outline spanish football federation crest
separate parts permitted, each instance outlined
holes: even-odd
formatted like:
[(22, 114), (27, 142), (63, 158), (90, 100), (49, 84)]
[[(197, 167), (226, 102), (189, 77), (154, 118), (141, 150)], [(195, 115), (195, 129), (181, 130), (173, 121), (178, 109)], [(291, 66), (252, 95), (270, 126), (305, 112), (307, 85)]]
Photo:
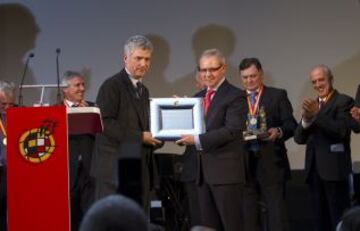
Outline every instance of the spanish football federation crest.
[(33, 163), (40, 163), (45, 161), (50, 158), (55, 149), (55, 140), (53, 134), (55, 127), (55, 122), (51, 121), (44, 121), (41, 126), (37, 128), (33, 128), (26, 131), (20, 136), (19, 143), (19, 150), (21, 155), (27, 160)]

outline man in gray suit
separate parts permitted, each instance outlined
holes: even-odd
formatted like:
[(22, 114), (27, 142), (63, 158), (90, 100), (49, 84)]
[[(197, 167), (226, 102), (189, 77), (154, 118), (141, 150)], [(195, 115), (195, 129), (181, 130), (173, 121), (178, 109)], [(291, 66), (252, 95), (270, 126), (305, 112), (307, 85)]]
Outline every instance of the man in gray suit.
[(350, 142), (350, 137), (351, 129), (349, 125), (350, 117), (350, 110), (354, 103), (352, 98), (340, 93), (333, 88), (333, 76), (329, 68), (324, 65), (318, 65), (310, 71), (310, 80), (317, 95), (317, 99), (305, 99), (302, 105), (302, 119), (295, 131), (294, 140), (299, 144), (306, 144), (305, 170), (306, 174), (306, 180), (309, 186), (314, 208), (316, 230), (323, 231), (334, 231), (343, 213), (350, 205), (350, 190), (349, 179), (352, 169)]
[(136, 201), (146, 209), (148, 204), (148, 193), (150, 186), (152, 170), (152, 149), (162, 143), (159, 140), (155, 139), (149, 131), (149, 94), (148, 90), (142, 83), (143, 77), (149, 70), (153, 46), (149, 40), (143, 36), (137, 35), (129, 38), (125, 44), (123, 59), (125, 67), (120, 72), (109, 78), (102, 84), (99, 90), (96, 102), (101, 111), (104, 125), (104, 132), (97, 136), (95, 152), (93, 156), (92, 167), (92, 174), (96, 180), (95, 197), (99, 199), (111, 194), (119, 193), (129, 197)]

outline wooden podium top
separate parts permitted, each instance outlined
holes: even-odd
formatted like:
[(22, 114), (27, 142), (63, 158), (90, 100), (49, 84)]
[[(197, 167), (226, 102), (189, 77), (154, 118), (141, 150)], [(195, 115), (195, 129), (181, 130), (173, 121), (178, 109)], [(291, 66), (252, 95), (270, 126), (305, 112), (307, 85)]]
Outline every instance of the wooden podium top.
[(103, 127), (101, 115), (100, 110), (98, 107), (67, 107), (68, 125), (68, 132), (70, 135), (89, 134), (93, 134), (100, 133), (103, 131)]

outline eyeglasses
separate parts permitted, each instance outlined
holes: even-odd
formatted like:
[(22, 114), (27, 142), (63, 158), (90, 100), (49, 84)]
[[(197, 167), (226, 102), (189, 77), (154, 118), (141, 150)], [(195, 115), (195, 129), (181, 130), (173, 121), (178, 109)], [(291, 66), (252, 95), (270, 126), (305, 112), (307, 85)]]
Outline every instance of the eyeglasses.
[(201, 69), (203, 68), (198, 67), (198, 71), (203, 74), (204, 74), (208, 73), (206, 72), (213, 73), (219, 70), (223, 67), (223, 64), (222, 64), (217, 67), (211, 68), (207, 68)]

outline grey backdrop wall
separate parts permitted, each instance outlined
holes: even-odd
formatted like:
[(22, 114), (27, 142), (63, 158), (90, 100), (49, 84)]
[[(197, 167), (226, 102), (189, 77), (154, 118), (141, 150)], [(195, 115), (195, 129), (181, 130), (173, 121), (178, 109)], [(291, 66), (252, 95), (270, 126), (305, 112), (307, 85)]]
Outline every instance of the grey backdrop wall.
[[(105, 79), (122, 68), (122, 46), (128, 37), (134, 34), (145, 34), (154, 42), (155, 49), (151, 71), (145, 80), (154, 98), (174, 95), (192, 95), (195, 90), (193, 81), (197, 58), (200, 52), (207, 48), (217, 47), (224, 52), (229, 62), (229, 72), (228, 77), (233, 84), (241, 86), (237, 71), (237, 65), (242, 58), (255, 55), (262, 61), (266, 74), (266, 84), (287, 89), (295, 111), (296, 118), (300, 119), (299, 107), (303, 98), (315, 96), (307, 78), (310, 68), (316, 64), (323, 63), (331, 67), (335, 75), (335, 86), (341, 91), (353, 96), (360, 81), (360, 3), (356, 0), (315, 0), (292, 1), (270, 0), (217, 1), (201, 0), (194, 1), (148, 0), (114, 0), (102, 1), (98, 0), (60, 1), (34, 0), (30, 1), (4, 1), (0, 2), (0, 78), (20, 83), (24, 62), (29, 52), (34, 52), (35, 56), (31, 61), (30, 69), (25, 84), (56, 83), (55, 49), (61, 47), (60, 66), (61, 73), (69, 69), (83, 71), (87, 78), (87, 99), (95, 100), (98, 88)], [(289, 155), (292, 168), (303, 168), (304, 160), (304, 147), (295, 145), (291, 139), (288, 143)], [(360, 160), (360, 137), (353, 136), (353, 161)], [(38, 91), (24, 90), (25, 103), (30, 104), (38, 99)], [(168, 143), (162, 151), (181, 153), (184, 149)], [(47, 95), (46, 101), (54, 101), (54, 91)]]

